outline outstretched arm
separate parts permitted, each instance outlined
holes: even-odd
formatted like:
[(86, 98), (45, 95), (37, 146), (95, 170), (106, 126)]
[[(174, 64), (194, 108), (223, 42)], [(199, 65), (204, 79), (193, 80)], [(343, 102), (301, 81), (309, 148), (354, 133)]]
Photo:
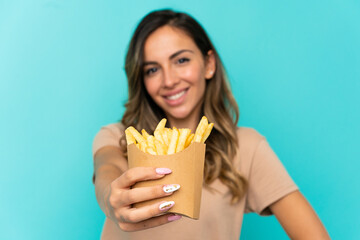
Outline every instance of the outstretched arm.
[(299, 191), (295, 191), (277, 201), (271, 205), (269, 207), (276, 217), (286, 232), (290, 239), (317, 239), (321, 240), (330, 239), (328, 233), (315, 212), (311, 206), (305, 198)]

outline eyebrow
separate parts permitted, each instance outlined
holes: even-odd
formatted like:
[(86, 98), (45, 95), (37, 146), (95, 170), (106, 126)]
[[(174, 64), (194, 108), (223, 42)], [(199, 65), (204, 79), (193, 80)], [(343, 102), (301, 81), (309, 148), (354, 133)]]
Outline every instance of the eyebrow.
[[(182, 49), (184, 50), (180, 50), (176, 52), (169, 57), (170, 60), (176, 57), (182, 53), (185, 52), (189, 52), (193, 53), (193, 51), (188, 49)], [(148, 65), (157, 64), (157, 62), (151, 61), (150, 62), (146, 62), (145, 61), (144, 66)]]

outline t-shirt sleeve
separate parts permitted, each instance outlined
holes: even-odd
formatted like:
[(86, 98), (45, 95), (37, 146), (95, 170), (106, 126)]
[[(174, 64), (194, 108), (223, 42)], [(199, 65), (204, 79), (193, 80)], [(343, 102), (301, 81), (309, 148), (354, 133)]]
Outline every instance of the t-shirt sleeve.
[(259, 143), (254, 154), (250, 168), (248, 179), (249, 186), (246, 201), (245, 212), (255, 212), (261, 215), (271, 215), (272, 213), (268, 207), (270, 205), (290, 193), (298, 189), (298, 188), (287, 172), (285, 168), (269, 145), (265, 138), (262, 138)]
[(97, 151), (103, 147), (108, 146), (113, 146), (120, 147), (119, 142), (122, 135), (122, 130), (120, 124), (111, 124), (101, 128), (94, 138), (92, 149), (93, 157)]

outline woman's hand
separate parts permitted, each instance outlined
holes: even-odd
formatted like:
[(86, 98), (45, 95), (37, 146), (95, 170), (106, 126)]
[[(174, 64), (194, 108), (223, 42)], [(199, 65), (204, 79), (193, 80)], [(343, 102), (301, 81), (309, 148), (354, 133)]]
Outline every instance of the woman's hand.
[(136, 168), (128, 169), (111, 183), (105, 190), (105, 200), (106, 214), (124, 231), (137, 231), (161, 225), (181, 218), (181, 215), (169, 214), (159, 215), (169, 210), (175, 204), (172, 200), (168, 202), (162, 201), (152, 205), (143, 207), (137, 209), (130, 206), (135, 203), (171, 195), (174, 191), (178, 190), (180, 186), (177, 184), (161, 185), (150, 187), (146, 187), (131, 189), (131, 186), (140, 181), (159, 179), (172, 172), (167, 168), (139, 167)]

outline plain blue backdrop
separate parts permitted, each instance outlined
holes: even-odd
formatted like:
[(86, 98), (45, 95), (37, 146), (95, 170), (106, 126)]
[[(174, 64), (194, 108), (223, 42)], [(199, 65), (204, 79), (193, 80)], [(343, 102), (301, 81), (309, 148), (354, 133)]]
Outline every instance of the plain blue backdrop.
[[(360, 87), (360, 3), (354, 0), (298, 1), (273, 0), (207, 1), (184, 0), (180, 1), (100, 1), (40, 0), (36, 1), (0, 0), (0, 150), (1, 154), (0, 195), (0, 239), (99, 239), (104, 217), (97, 204), (91, 179), (93, 170), (91, 148), (93, 138), (101, 126), (118, 121), (122, 115), (127, 95), (124, 61), (127, 44), (139, 19), (151, 10), (168, 7), (190, 13), (205, 27), (224, 61), (234, 93), (240, 107), (240, 125), (253, 127), (266, 137), (303, 193), (310, 202), (334, 239), (360, 239), (359, 202), (360, 196), (359, 179)], [(275, 217), (261, 217), (249, 213), (244, 220), (241, 239), (288, 239)]]

